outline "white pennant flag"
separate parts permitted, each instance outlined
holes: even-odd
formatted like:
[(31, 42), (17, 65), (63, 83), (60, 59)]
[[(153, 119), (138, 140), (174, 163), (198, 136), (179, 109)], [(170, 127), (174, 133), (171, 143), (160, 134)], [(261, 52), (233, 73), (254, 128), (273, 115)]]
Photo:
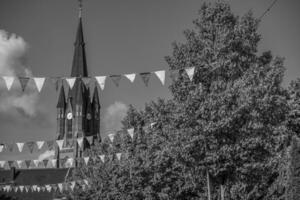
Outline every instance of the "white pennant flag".
[(5, 82), (7, 89), (10, 90), (14, 81), (14, 77), (10, 76), (3, 76), (3, 78)]
[(24, 186), (22, 185), (20, 186), (19, 187), (21, 192), (23, 192), (24, 188)]
[(101, 155), (99, 156), (102, 162), (104, 163), (105, 161), (105, 155)]
[(57, 160), (58, 159), (51, 159), (51, 163), (53, 168), (56, 168)]
[(23, 160), (18, 160), (16, 161), (19, 168), (23, 167), (22, 166)]
[(88, 164), (90, 157), (84, 157), (85, 164), (88, 165)]
[(33, 160), (33, 164), (34, 163), (37, 168), (40, 162), (40, 160)]
[(18, 148), (20, 152), (22, 152), (24, 145), (24, 143), (16, 143)]
[(46, 141), (38, 141), (36, 142), (37, 144), (38, 149), (41, 149), (43, 146), (45, 142)]
[(101, 89), (104, 90), (105, 84), (106, 76), (95, 76), (95, 78), (97, 81)]
[(33, 78), (34, 81), (38, 90), (38, 92), (41, 92), (43, 86), (45, 81), (45, 78), (41, 77), (37, 77)]
[(52, 189), (51, 185), (45, 185), (47, 191), (50, 192), (51, 192), (51, 188)]
[(162, 71), (156, 71), (154, 72), (157, 76), (161, 82), (163, 86), (165, 82), (165, 70), (160, 70)]
[(6, 163), (6, 161), (0, 161), (0, 167), (3, 168), (4, 168), (4, 166)]
[(29, 190), (29, 187), (27, 186), (26, 185), (25, 190), (28, 194)]
[(36, 190), (37, 188), (37, 192), (40, 192), (41, 189), (40, 186), (37, 186)]
[(76, 78), (66, 78), (66, 80), (70, 87), (72, 89), (74, 85)]
[(36, 191), (37, 189), (37, 185), (33, 185), (32, 188), (33, 191)]
[(18, 187), (16, 185), (14, 188), (14, 192), (17, 192), (18, 191)]
[(64, 140), (56, 140), (56, 142), (60, 150), (61, 150), (63, 146)]
[(191, 82), (193, 79), (195, 69), (195, 67), (188, 67), (190, 68), (185, 68), (185, 70)]
[(133, 139), (134, 135), (134, 128), (130, 128), (132, 129), (127, 129), (127, 131), (131, 138)]
[(74, 159), (72, 158), (68, 158), (65, 164), (66, 167), (72, 167), (73, 165), (73, 163)]
[(74, 181), (73, 181), (69, 184), (72, 184), (70, 186), (73, 192), (76, 182)]
[(90, 185), (89, 184), (87, 179), (85, 179), (83, 180), (86, 185)]
[(58, 183), (58, 186), (61, 193), (63, 190), (63, 184), (62, 183)]
[(123, 153), (116, 153), (117, 159), (120, 161), (122, 154)]
[(133, 83), (135, 79), (136, 75), (137, 74), (131, 73), (133, 74), (125, 74), (123, 75), (127, 78)]
[(4, 148), (4, 145), (0, 145), (0, 152), (2, 152)]
[(108, 135), (109, 138), (111, 142), (113, 142), (115, 135), (116, 134), (112, 133)]
[(82, 148), (83, 143), (83, 139), (85, 138), (82, 137), (80, 138), (79, 139), (78, 137), (77, 142), (80, 148)]

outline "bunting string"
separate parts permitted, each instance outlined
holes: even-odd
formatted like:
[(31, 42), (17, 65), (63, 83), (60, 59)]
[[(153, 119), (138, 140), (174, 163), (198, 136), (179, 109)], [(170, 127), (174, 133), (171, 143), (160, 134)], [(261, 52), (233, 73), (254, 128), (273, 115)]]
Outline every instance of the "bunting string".
[[(104, 90), (107, 78), (110, 78), (117, 88), (119, 87), (122, 76), (129, 80), (130, 83), (134, 83), (136, 79), (136, 75), (139, 75), (145, 86), (148, 86), (152, 73), (156, 76), (163, 86), (165, 83), (166, 70), (159, 70), (151, 72), (133, 73), (128, 73), (120, 75), (107, 75), (103, 76), (85, 77), (32, 77), (4, 76), (0, 76), (4, 82), (8, 91), (10, 91), (15, 82), (19, 82), (20, 89), (24, 92), (26, 89), (29, 82), (33, 82), (37, 91), (41, 92), (44, 87), (44, 83), (53, 83), (56, 90), (58, 90), (58, 86), (64, 81), (68, 85), (70, 89), (72, 89), (77, 79), (80, 79), (87, 87), (93, 82), (97, 83), (102, 90)], [(178, 77), (181, 70), (185, 72), (191, 82), (195, 71), (195, 67), (188, 67), (183, 69), (173, 70), (169, 70), (171, 77)], [(52, 81), (46, 81), (50, 79)]]

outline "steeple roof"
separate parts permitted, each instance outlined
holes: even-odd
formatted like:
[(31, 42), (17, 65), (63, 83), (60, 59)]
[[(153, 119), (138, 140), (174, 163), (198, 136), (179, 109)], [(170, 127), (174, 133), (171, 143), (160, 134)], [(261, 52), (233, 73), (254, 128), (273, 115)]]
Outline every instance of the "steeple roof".
[(80, 14), (79, 19), (79, 21), (77, 30), (76, 39), (74, 45), (75, 48), (74, 51), (72, 66), (72, 70), (71, 75), (73, 77), (86, 77), (88, 76), (86, 59), (85, 50), (85, 45), (83, 33), (82, 22), (82, 18)]
[(58, 100), (57, 106), (55, 107), (60, 108), (65, 108), (66, 103), (65, 96), (64, 88), (65, 87), (61, 86), (60, 94)]

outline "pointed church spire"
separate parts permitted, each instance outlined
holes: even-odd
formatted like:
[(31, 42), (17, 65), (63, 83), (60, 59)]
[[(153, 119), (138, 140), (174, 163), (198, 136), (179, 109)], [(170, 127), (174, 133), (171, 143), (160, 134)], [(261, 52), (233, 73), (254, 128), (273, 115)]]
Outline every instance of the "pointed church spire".
[(85, 51), (85, 46), (83, 34), (82, 21), (82, 2), (83, 1), (79, 0), (79, 21), (77, 31), (76, 38), (74, 46), (75, 46), (73, 59), (71, 76), (74, 77), (86, 77), (88, 76)]
[(59, 97), (58, 102), (56, 107), (59, 108), (65, 108), (66, 103), (65, 96), (64, 88), (65, 87), (61, 86), (60, 94)]

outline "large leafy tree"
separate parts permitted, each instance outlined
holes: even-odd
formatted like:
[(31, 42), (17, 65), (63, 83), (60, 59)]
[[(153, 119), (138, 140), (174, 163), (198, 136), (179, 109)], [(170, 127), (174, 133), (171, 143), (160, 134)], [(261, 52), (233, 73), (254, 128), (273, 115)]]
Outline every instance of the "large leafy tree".
[[(206, 198), (206, 174), (211, 178), (213, 187), (215, 191), (212, 198), (226, 198), (247, 200), (276, 198), (276, 194), (269, 194), (279, 177), (280, 159), (292, 132), (290, 127), (297, 127), (297, 121), (291, 119), (289, 93), (281, 86), (284, 73), (283, 58), (274, 58), (269, 51), (258, 56), (257, 49), (260, 40), (260, 36), (257, 31), (259, 23), (250, 12), (241, 17), (235, 16), (230, 9), (229, 5), (221, 1), (213, 4), (203, 4), (199, 12), (199, 16), (194, 22), (194, 29), (183, 31), (187, 41), (180, 43), (174, 43), (172, 55), (165, 57), (171, 70), (180, 70), (172, 75), (172, 82), (170, 89), (173, 95), (172, 99), (168, 101), (160, 100), (146, 104), (144, 111), (138, 111), (131, 106), (123, 122), (125, 128), (112, 145), (107, 141), (97, 145), (88, 153), (93, 156), (104, 154), (109, 158), (104, 164), (98, 158), (88, 167), (83, 166), (76, 170), (75, 177), (89, 177), (93, 183), (90, 189), (86, 192), (78, 190), (74, 195), (78, 198), (101, 199), (197, 199)], [(183, 70), (188, 67), (195, 67), (194, 78), (191, 82)], [(121, 162), (110, 156), (119, 151), (126, 155)], [(132, 140), (125, 132), (127, 128), (135, 127), (135, 136)], [(152, 128), (147, 126), (152, 122), (157, 122)]]

